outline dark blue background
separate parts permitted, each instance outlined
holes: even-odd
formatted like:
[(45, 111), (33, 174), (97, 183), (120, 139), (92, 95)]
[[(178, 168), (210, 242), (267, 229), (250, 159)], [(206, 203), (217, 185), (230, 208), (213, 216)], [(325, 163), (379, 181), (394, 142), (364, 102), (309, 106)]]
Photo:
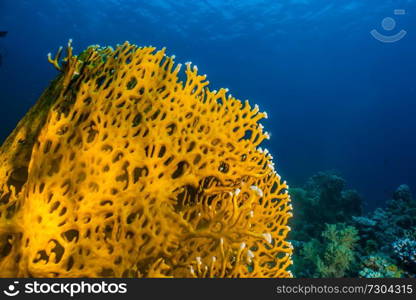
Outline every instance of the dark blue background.
[[(234, 0), (154, 0), (150, 1), (118, 0), (38, 0), (0, 0), (0, 30), (9, 30), (8, 37), (0, 39), (0, 52), (4, 57), (0, 72), (0, 140), (4, 139), (56, 74), (52, 66), (47, 63), (46, 55), (73, 38), (76, 53), (91, 44), (114, 45), (128, 40), (139, 45), (167, 46), (169, 54), (176, 54), (178, 62), (191, 61), (199, 67), (200, 72), (207, 74), (213, 88), (228, 87), (233, 95), (243, 100), (248, 99), (268, 112), (270, 119), (264, 123), (273, 136), (268, 146), (277, 161), (278, 172), (293, 186), (303, 183), (309, 176), (320, 170), (336, 169), (345, 177), (350, 187), (358, 189), (371, 208), (382, 204), (399, 184), (406, 183), (416, 189), (416, 117), (416, 59), (416, 1), (382, 0), (353, 1), (339, 0)], [(393, 34), (403, 29), (408, 31), (407, 37), (397, 43), (385, 44), (373, 39), (369, 33), (374, 28), (385, 34)], [(386, 17), (394, 17), (398, 26), (393, 32), (385, 32), (379, 23)], [(393, 16), (393, 9), (406, 9), (406, 16)]]

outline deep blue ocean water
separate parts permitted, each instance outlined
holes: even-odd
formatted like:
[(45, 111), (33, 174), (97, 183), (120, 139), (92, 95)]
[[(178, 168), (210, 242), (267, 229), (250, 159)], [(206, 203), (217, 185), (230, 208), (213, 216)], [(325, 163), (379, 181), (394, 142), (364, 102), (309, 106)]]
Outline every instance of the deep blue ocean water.
[[(70, 0), (0, 0), (0, 31), (8, 31), (8, 35), (0, 40), (0, 54), (3, 58), (0, 68), (0, 142), (4, 139), (57, 73), (46, 60), (46, 53), (53, 52), (72, 37), (76, 53), (91, 44), (114, 45), (128, 40), (139, 45), (166, 46), (169, 54), (175, 54), (177, 62), (191, 61), (199, 67), (200, 72), (207, 74), (213, 88), (228, 87), (233, 95), (243, 100), (248, 99), (268, 112), (269, 118), (265, 124), (273, 136), (267, 146), (276, 159), (278, 172), (293, 186), (301, 184), (310, 176), (320, 170), (336, 169), (348, 182), (348, 186), (359, 191), (370, 208), (381, 206), (399, 184), (405, 183), (416, 191), (416, 1), (412, 0), (279, 0)], [(374, 29), (384, 36), (399, 39), (392, 43), (386, 43), (373, 37), (369, 32)], [(405, 31), (405, 36), (400, 39), (401, 30)]]

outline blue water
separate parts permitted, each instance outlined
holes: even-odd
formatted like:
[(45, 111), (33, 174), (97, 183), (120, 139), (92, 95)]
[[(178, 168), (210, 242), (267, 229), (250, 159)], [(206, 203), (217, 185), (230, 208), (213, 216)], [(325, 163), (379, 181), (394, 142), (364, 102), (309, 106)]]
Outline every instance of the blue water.
[[(307, 178), (318, 171), (330, 169), (338, 170), (346, 179), (349, 187), (355, 188), (360, 192), (370, 208), (381, 205), (399, 184), (406, 183), (416, 190), (416, 1), (384, 0), (349, 1), (343, 0), (174, 0), (154, 0), (150, 1), (122, 0), (0, 0), (0, 29), (9, 31), (7, 37), (0, 39), (0, 51), (4, 61), (0, 69), (0, 140), (4, 139), (57, 73), (46, 61), (46, 55), (73, 38), (76, 53), (92, 44), (113, 45), (127, 41), (142, 45), (166, 46), (169, 54), (175, 54), (178, 62), (191, 61), (198, 66), (200, 71), (207, 74), (213, 88), (228, 87), (234, 96), (256, 103), (270, 115), (265, 125), (273, 135), (268, 147), (277, 161), (278, 172), (292, 185), (302, 184)], [(394, 43), (382, 43), (369, 34), (374, 29), (389, 37), (405, 29), (408, 35)], [(395, 9), (405, 9), (405, 14), (394, 14)]]

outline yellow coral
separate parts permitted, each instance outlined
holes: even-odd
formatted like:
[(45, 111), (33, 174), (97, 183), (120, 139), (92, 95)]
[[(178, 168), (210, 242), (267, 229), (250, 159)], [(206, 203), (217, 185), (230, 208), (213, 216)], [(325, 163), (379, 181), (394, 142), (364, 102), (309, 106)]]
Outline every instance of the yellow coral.
[(285, 240), (289, 229), (286, 222), (291, 215), (291, 206), (286, 184), (274, 170), (270, 154), (256, 147), (268, 136), (258, 121), (266, 116), (257, 109), (228, 95), (226, 90), (210, 91), (205, 76), (198, 75), (197, 68), (186, 64), (186, 82), (178, 80), (179, 65), (174, 68), (173, 57), (167, 57), (164, 50), (157, 51), (152, 47), (141, 48), (126, 43), (114, 49), (91, 46), (79, 56), (73, 56), (70, 43), (64, 64), (59, 64), (60, 51), (56, 59), (48, 58), (61, 73), (0, 148), (0, 276), (73, 277), (291, 277), (287, 269), (291, 262), (292, 245)]

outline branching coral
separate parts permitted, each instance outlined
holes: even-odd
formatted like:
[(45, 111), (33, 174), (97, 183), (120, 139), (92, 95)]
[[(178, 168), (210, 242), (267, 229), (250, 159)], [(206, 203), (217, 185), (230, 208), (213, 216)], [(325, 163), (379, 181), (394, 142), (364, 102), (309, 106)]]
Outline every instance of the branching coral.
[(413, 240), (409, 238), (404, 238), (396, 240), (392, 245), (392, 246), (394, 253), (400, 261), (406, 265), (416, 266), (416, 240)]
[(319, 278), (326, 277), (344, 277), (351, 268), (355, 262), (355, 256), (354, 252), (359, 239), (357, 230), (352, 226), (348, 226), (344, 223), (339, 223), (335, 224), (326, 224), (326, 228), (322, 233), (321, 239), (312, 239), (308, 242), (302, 244), (296, 247), (302, 250), (295, 256), (295, 275), (303, 277), (315, 277)]
[(126, 43), (114, 49), (92, 46), (78, 56), (74, 56), (69, 43), (67, 57), (60, 63), (61, 49), (55, 59), (47, 58), (61, 73), (0, 148), (0, 276), (71, 277), (291, 277), (287, 269), (291, 262), (292, 245), (285, 239), (290, 228), (286, 224), (291, 215), (291, 206), (286, 184), (274, 170), (271, 155), (257, 148), (268, 135), (259, 122), (266, 114), (228, 95), (226, 90), (210, 91), (205, 75), (199, 75), (196, 66), (186, 65), (186, 82), (178, 81), (179, 65), (175, 67), (173, 57), (165, 56), (165, 49), (158, 51), (152, 47), (142, 48)]
[(350, 269), (355, 260), (354, 251), (359, 239), (358, 232), (354, 226), (347, 226), (343, 223), (338, 224), (327, 224), (326, 230), (322, 234), (323, 238), (327, 241), (325, 251), (322, 256), (317, 258), (317, 271), (324, 277), (345, 277), (346, 271)]

